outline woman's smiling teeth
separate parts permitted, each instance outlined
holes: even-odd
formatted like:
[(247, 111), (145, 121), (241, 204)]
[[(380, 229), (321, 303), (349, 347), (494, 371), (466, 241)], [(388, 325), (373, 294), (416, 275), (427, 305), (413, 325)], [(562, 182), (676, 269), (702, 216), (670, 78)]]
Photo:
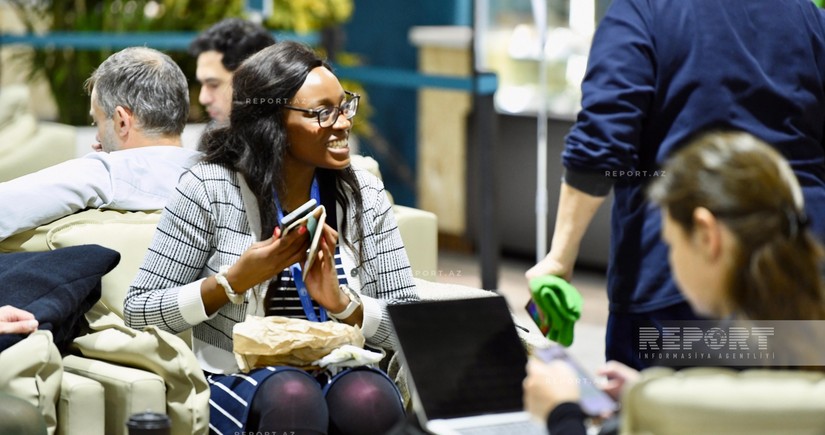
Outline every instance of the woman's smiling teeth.
[(328, 148), (335, 149), (339, 149), (348, 147), (347, 146), (348, 141), (345, 137), (344, 139), (335, 140), (328, 143)]

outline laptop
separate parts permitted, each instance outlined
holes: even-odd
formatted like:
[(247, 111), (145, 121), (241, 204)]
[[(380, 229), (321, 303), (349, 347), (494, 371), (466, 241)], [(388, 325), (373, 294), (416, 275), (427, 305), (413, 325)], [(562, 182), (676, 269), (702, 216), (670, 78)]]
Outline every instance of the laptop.
[(546, 434), (546, 428), (540, 423), (533, 421), (523, 407), (522, 383), (526, 375), (527, 354), (517, 334), (506, 300), (501, 296), (470, 299), (431, 301), (388, 306), (388, 310), (400, 344), (400, 354), (407, 370), (413, 406), (422, 427), (435, 434)]

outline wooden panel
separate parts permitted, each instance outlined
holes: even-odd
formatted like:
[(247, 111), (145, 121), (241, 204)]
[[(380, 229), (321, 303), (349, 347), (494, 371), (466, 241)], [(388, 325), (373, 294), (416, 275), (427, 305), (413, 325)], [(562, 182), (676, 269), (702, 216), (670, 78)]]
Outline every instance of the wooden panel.
[[(471, 108), (471, 95), (465, 92), (433, 89), (421, 89), (418, 98), (418, 170), (417, 175), (418, 207), (437, 214), (439, 232), (456, 235), (464, 235), (466, 228), (466, 120)], [(469, 49), (433, 46), (421, 46), (419, 50), (419, 70), (423, 73), (466, 77), (470, 75), (471, 58)]]

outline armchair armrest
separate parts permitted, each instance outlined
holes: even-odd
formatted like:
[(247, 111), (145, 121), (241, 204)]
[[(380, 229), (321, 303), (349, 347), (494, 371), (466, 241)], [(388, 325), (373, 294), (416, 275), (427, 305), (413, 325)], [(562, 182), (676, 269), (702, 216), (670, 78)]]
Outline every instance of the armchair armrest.
[(105, 410), (104, 387), (95, 380), (66, 371), (62, 377), (57, 412), (58, 419), (57, 424), (57, 433), (64, 435), (105, 435)]
[(0, 353), (0, 391), (18, 397), (38, 407), (45, 420), (49, 433), (53, 433), (57, 425), (56, 405), (59, 394), (63, 369), (59, 352), (53, 341), (51, 331), (39, 330)]
[[(114, 322), (106, 326), (101, 322), (97, 322), (97, 332), (78, 337), (73, 344), (85, 357), (103, 360), (113, 364), (120, 364), (151, 373), (165, 385), (164, 390), (163, 408), (172, 420), (172, 435), (204, 434), (208, 431), (209, 413), (209, 386), (194, 354), (187, 344), (179, 337), (154, 327), (148, 327), (141, 331), (131, 329)], [(63, 361), (67, 371), (71, 371), (69, 362)], [(107, 422), (107, 434), (111, 433)], [(107, 390), (107, 409), (109, 398)]]
[(393, 205), (394, 215), (410, 262), (414, 277), (431, 281), (436, 281), (437, 277), (438, 244), (438, 237), (437, 218), (435, 214), (427, 211), (399, 205)]
[(157, 412), (166, 413), (166, 389), (164, 381), (160, 376), (146, 371), (112, 364), (102, 361), (71, 355), (63, 359), (64, 368), (65, 372), (75, 374), (98, 382), (103, 386), (105, 402), (105, 434), (122, 435), (127, 434), (125, 424), (131, 414), (148, 410)]

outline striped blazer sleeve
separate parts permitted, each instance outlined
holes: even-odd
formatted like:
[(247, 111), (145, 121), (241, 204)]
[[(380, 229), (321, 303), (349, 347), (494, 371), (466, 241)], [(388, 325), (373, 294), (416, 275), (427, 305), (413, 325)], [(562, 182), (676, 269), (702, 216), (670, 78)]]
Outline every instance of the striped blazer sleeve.
[[(362, 243), (364, 250), (364, 262), (361, 269), (366, 273), (362, 277), (362, 296), (376, 298), (382, 309), (382, 316), (378, 329), (374, 335), (367, 340), (370, 345), (397, 350), (397, 343), (386, 308), (387, 304), (394, 304), (412, 302), (419, 299), (414, 282), (409, 260), (389, 201), (382, 182), (367, 171), (356, 170), (364, 203), (364, 239)], [(355, 211), (351, 203), (349, 217), (354, 216)]]
[(144, 261), (127, 293), (124, 305), (124, 315), (127, 326), (139, 329), (148, 325), (154, 325), (173, 333), (178, 333), (192, 327), (183, 317), (179, 304), (180, 293), (185, 286), (200, 286), (200, 281), (210, 256), (216, 224), (203, 179), (197, 166), (182, 176), (175, 194), (165, 208)]

